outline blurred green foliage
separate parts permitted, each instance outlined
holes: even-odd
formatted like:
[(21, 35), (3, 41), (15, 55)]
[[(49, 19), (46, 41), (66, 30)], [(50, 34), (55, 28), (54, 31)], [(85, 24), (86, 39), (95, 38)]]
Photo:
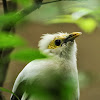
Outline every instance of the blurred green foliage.
[[(100, 15), (99, 1), (97, 0), (94, 1), (88, 0), (89, 1), (85, 0), (64, 0), (64, 1), (62, 0), (62, 1), (48, 4), (44, 5), (41, 6), (41, 8), (35, 11), (31, 14), (29, 15), (25, 18), (23, 19), (26, 20), (30, 21), (41, 22), (47, 24), (68, 23), (73, 23), (75, 24), (84, 31), (84, 32), (89, 33), (93, 32), (98, 25), (100, 21), (99, 15)], [(9, 20), (13, 20), (13, 22), (16, 22), (14, 21), (22, 16), (19, 15), (14, 13), (10, 13), (5, 15), (0, 16), (0, 24), (1, 26), (12, 21)], [(34, 0), (12, 0), (12, 1), (16, 2), (23, 8), (27, 7), (33, 4), (34, 2)], [(48, 1), (50, 2), (51, 0), (47, 0), (43, 2), (48, 2)]]
[(21, 46), (25, 44), (24, 38), (23, 40), (21, 37), (14, 35), (12, 34), (14, 33), (10, 33), (8, 34), (4, 32), (1, 32), (0, 35), (0, 48), (8, 48)]
[[(47, 24), (63, 23), (73, 23), (77, 25), (78, 25), (78, 27), (82, 29), (84, 32), (89, 33), (94, 31), (98, 24), (98, 22), (92, 17), (90, 17), (87, 15), (94, 15), (92, 14), (95, 12), (89, 9), (83, 8), (77, 8), (71, 11), (73, 12), (69, 15), (64, 15), (58, 16), (58, 17), (47, 22)], [(89, 17), (85, 17), (87, 16), (88, 16)], [(77, 12), (74, 12), (75, 11)]]
[(6, 14), (4, 16), (4, 14), (0, 16), (0, 27), (1, 27), (6, 24), (11, 22), (12, 21), (16, 20), (15, 19), (14, 15), (16, 14), (14, 13), (10, 13)]
[(76, 23), (84, 32), (89, 33), (94, 31), (98, 24), (97, 23), (93, 18), (81, 18), (81, 19), (76, 22)]
[(23, 49), (12, 53), (10, 57), (11, 57), (11, 59), (19, 60), (20, 61), (29, 62), (36, 59), (40, 59), (47, 58), (47, 56), (43, 54), (37, 49), (25, 48), (27, 49)]
[(31, 21), (41, 22), (46, 24), (50, 24), (67, 23), (73, 23), (75, 24), (80, 28), (86, 33), (91, 33), (97, 28), (95, 27), (99, 27), (100, 18), (99, 17), (100, 13), (100, 9), (99, 6), (100, 2), (97, 0), (94, 1), (88, 0), (89, 1), (85, 0), (65, 0), (67, 1), (62, 1), (57, 3), (57, 2), (55, 3), (44, 5), (39, 10), (34, 12), (30, 15), (27, 17), (25, 18), (28, 19)]

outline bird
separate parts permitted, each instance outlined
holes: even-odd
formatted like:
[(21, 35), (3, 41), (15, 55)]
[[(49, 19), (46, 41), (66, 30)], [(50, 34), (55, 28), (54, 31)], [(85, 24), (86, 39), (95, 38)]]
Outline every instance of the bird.
[(19, 100), (79, 100), (80, 95), (79, 82), (78, 76), (77, 61), (77, 45), (75, 41), (76, 37), (80, 36), (83, 33), (79, 32), (74, 32), (70, 33), (64, 32), (66, 33), (60, 32), (58, 32), (56, 33), (48, 34), (50, 33), (44, 34), (42, 35), (38, 45), (40, 52), (46, 55), (48, 55), (48, 57), (44, 59), (37, 59), (30, 62), (29, 62), (19, 74), (14, 83), (12, 91), (13, 93), (10, 98), (10, 100), (18, 100), (19, 97)]

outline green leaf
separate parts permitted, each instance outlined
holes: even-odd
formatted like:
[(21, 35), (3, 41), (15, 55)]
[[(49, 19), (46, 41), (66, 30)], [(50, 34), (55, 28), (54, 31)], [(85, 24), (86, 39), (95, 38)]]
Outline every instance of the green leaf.
[(8, 48), (20, 46), (25, 44), (25, 41), (21, 38), (18, 36), (14, 35), (13, 36), (11, 32), (10, 34), (1, 32), (0, 35), (0, 48)]
[(70, 11), (72, 12), (72, 13), (80, 11), (88, 13), (90, 13), (94, 10), (89, 8), (83, 7), (73, 7), (73, 9), (72, 7)]
[(75, 21), (72, 17), (71, 15), (62, 15), (64, 16), (59, 16), (59, 17), (54, 19), (47, 22), (47, 24), (51, 24), (62, 23), (74, 23)]
[(94, 11), (86, 8), (74, 8), (73, 12), (74, 11), (72, 14), (72, 18), (76, 20), (77, 20), (82, 17), (87, 15), (93, 12)]
[(47, 58), (47, 55), (42, 54), (39, 50), (35, 49), (25, 48), (27, 49), (20, 50), (13, 53), (12, 53), (10, 57), (12, 58), (10, 59), (13, 59), (23, 61), (29, 62), (33, 60), (38, 59)]
[(76, 7), (75, 9), (75, 7), (71, 9), (71, 13), (73, 14), (67, 15), (63, 15), (59, 16), (56, 18), (49, 21), (48, 20), (48, 24), (62, 23), (73, 23), (80, 18), (91, 13), (92, 11), (92, 10), (85, 8)]
[(6, 23), (9, 23), (12, 19), (13, 13), (8, 13), (10, 14), (1, 15), (0, 18), (0, 26), (2, 26)]
[(82, 18), (80, 19), (75, 23), (84, 31), (84, 32), (89, 33), (94, 31), (97, 26), (97, 22), (92, 18)]
[(12, 94), (18, 99), (16, 100), (20, 100), (13, 92), (5, 88), (1, 87), (0, 86), (0, 91), (7, 92)]
[[(85, 11), (81, 12), (82, 13), (78, 12), (71, 15), (65, 15), (59, 16), (59, 17), (49, 21), (46, 23), (49, 24), (62, 23), (74, 23), (78, 25), (84, 32), (89, 33), (94, 31), (97, 26), (97, 22), (92, 18), (83, 18), (82, 15), (83, 17), (86, 13), (83, 12)], [(87, 13), (88, 13), (88, 12), (87, 11)], [(79, 14), (81, 15), (78, 15)]]

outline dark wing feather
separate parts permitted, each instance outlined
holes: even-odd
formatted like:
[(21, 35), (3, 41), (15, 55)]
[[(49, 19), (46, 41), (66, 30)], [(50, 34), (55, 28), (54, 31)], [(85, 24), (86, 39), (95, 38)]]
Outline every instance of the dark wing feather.
[[(12, 95), (10, 100), (18, 100), (16, 97), (16, 96), (19, 98), (19, 100), (21, 100), (23, 94), (25, 92), (25, 85), (26, 85), (26, 81), (24, 81), (20, 83), (17, 88), (16, 91), (14, 91), (14, 93), (15, 95)], [(15, 96), (16, 95), (16, 96)]]

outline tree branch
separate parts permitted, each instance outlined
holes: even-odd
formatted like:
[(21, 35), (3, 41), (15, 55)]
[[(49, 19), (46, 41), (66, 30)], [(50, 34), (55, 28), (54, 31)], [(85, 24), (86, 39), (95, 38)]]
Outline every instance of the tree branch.
[(14, 15), (13, 14), (12, 21), (8, 23), (5, 23), (7, 24), (3, 26), (1, 31), (5, 31), (9, 32), (16, 23), (24, 17), (26, 16), (40, 7), (40, 3), (39, 5), (37, 4), (33, 5), (32, 5), (18, 12)]
[(12, 21), (8, 23), (5, 23), (7, 24), (3, 26), (1, 31), (5, 31), (9, 32), (14, 25), (20, 20), (32, 12), (41, 7), (41, 5), (52, 3), (62, 1), (67, 1), (65, 0), (57, 0), (49, 2), (46, 2), (42, 3), (43, 0), (35, 0), (35, 3), (32, 5), (26, 8), (25, 8), (18, 12), (14, 15), (13, 14)]
[(46, 2), (42, 3), (42, 5), (47, 4), (53, 3), (61, 1), (68, 1), (66, 0), (54, 0), (56, 1)]

